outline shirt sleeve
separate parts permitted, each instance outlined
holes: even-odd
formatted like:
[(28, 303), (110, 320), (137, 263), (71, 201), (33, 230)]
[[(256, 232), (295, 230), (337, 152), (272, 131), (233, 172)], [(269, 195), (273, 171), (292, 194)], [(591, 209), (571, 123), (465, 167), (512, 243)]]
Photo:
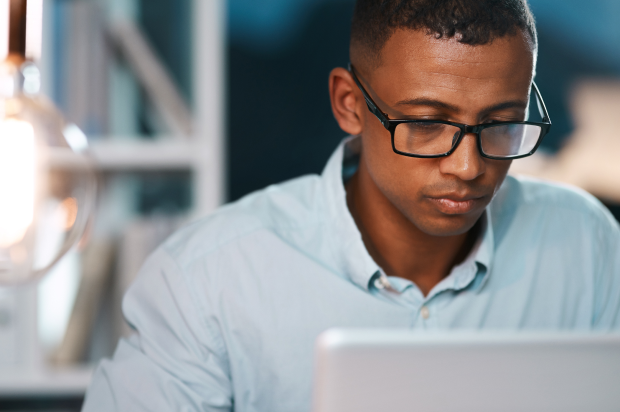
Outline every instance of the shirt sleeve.
[(123, 301), (123, 314), (137, 332), (130, 339), (121, 339), (112, 360), (103, 360), (96, 371), (86, 396), (83, 412), (139, 411), (231, 411), (233, 402), (228, 360), (219, 329), (213, 315), (201, 313), (190, 288), (179, 267), (167, 253), (160, 248), (147, 260)]
[(595, 274), (594, 285), (594, 292), (593, 329), (597, 330), (620, 331), (620, 229), (617, 222), (610, 213), (605, 213), (605, 219), (594, 225), (596, 230), (596, 254), (598, 262), (597, 270)]

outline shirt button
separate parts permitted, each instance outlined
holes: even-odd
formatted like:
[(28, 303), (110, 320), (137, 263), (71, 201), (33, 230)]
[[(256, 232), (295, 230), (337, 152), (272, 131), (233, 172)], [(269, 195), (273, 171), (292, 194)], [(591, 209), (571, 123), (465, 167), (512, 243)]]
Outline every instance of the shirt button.
[(379, 278), (374, 281), (374, 285), (377, 289), (381, 290), (385, 288), (384, 284), (381, 282), (380, 278)]
[(427, 306), (422, 306), (420, 312), (421, 315), (424, 320), (425, 318), (425, 320), (429, 318), (430, 314), (429, 310)]
[(382, 275), (376, 279), (374, 283), (375, 287), (380, 290), (385, 289), (392, 290), (392, 287), (386, 275)]

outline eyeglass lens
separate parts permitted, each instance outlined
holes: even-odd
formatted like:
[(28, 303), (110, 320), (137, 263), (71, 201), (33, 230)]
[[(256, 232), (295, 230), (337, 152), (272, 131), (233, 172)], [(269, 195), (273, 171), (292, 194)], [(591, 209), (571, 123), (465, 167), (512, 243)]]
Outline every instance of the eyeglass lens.
[(533, 150), (537, 143), (541, 134), (541, 127), (536, 125), (518, 124), (508, 124), (495, 126), (483, 129), (480, 134), (482, 145), (482, 151), (488, 155), (500, 157), (504, 156), (508, 157), (527, 154)]
[[(394, 132), (394, 145), (397, 151), (416, 155), (439, 155), (449, 152), (455, 145), (461, 132), (459, 127), (441, 123), (402, 123), (397, 125)], [(482, 151), (487, 155), (497, 157), (509, 157), (527, 154), (535, 147), (541, 134), (541, 127), (536, 125), (516, 124), (504, 124), (485, 128), (480, 133)]]

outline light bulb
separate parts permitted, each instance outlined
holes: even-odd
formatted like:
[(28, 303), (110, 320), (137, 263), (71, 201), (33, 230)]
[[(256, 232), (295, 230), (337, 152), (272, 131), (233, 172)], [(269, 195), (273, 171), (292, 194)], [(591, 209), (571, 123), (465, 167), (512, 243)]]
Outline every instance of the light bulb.
[(5, 248), (22, 240), (28, 228), (33, 221), (35, 197), (36, 163), (36, 152), (34, 131), (32, 126), (26, 122), (13, 119), (6, 119), (0, 123), (0, 190), (3, 200), (0, 204), (0, 248)]
[(0, 284), (14, 284), (38, 278), (53, 266), (83, 235), (94, 205), (95, 185), (94, 170), (85, 150), (87, 140), (76, 125), (67, 125), (53, 105), (44, 97), (38, 94), (38, 70), (32, 62), (17, 64), (8, 60), (0, 65)]

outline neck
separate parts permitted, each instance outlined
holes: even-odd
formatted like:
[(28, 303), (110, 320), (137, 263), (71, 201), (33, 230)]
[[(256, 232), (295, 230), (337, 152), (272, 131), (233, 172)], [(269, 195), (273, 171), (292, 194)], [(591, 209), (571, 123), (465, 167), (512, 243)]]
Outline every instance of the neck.
[(385, 196), (374, 183), (367, 170), (362, 165), (361, 160), (359, 169), (346, 185), (348, 207), (362, 236), (363, 241), (369, 253), (388, 276), (397, 276), (414, 282), (425, 296), (431, 291), (434, 286), (447, 276), (455, 265), (463, 261), (471, 250), (479, 233), (479, 223), (468, 232), (453, 236), (433, 236), (422, 231), (406, 218)]

